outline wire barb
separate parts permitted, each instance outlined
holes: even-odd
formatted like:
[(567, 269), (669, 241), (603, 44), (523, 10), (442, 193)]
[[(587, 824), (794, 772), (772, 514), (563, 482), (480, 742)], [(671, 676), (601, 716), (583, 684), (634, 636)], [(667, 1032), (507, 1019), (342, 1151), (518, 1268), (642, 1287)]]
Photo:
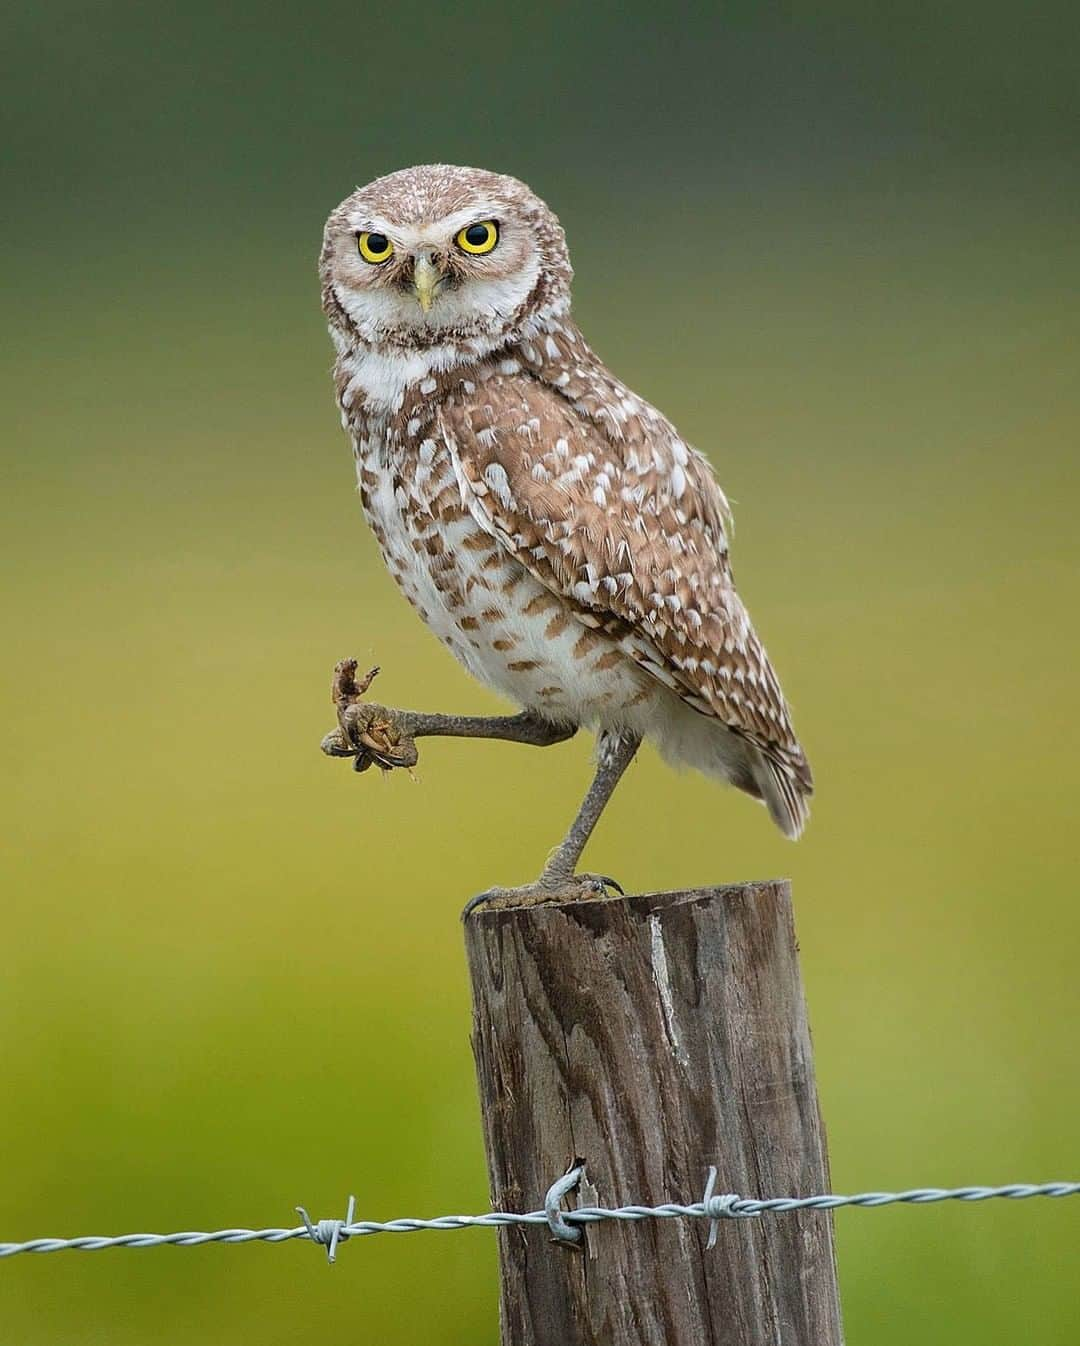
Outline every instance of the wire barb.
[(355, 1196), (349, 1196), (345, 1220), (333, 1219), (324, 1219), (313, 1223), (304, 1207), (300, 1206), (294, 1207), (304, 1223), (308, 1236), (312, 1242), (326, 1246), (328, 1264), (335, 1263), (338, 1244), (347, 1240), (350, 1236), (348, 1229), (353, 1223), (355, 1208)]
[(735, 1208), (743, 1200), (738, 1194), (714, 1194), (717, 1177), (717, 1168), (713, 1164), (708, 1171), (707, 1183), (702, 1200), (703, 1214), (709, 1221), (709, 1229), (706, 1247), (708, 1251), (715, 1247), (718, 1235), (719, 1223), (720, 1218), (752, 1218), (759, 1212)]
[(582, 1238), (582, 1230), (568, 1223), (559, 1206), (562, 1198), (577, 1187), (584, 1172), (584, 1164), (575, 1164), (561, 1177), (554, 1182), (548, 1190), (544, 1199), (544, 1212), (554, 1241), (573, 1244), (579, 1243)]

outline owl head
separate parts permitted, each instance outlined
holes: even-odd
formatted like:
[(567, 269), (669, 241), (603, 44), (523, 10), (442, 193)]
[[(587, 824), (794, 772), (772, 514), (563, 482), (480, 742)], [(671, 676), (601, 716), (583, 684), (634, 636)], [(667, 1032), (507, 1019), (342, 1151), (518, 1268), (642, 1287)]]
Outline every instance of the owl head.
[(534, 329), (538, 320), (567, 311), (572, 274), (563, 231), (554, 213), (520, 180), (481, 170), (440, 164), (404, 169), (378, 179), (350, 195), (331, 214), (326, 225), (320, 263), (324, 309), (335, 334), (343, 342), (414, 349), (465, 341), (475, 349), (494, 348)]

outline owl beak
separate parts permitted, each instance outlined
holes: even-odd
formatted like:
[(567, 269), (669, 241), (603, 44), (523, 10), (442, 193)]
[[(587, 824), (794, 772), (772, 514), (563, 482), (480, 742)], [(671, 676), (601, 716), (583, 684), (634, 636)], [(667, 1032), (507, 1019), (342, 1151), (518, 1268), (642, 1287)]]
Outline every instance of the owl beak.
[(428, 254), (420, 254), (415, 258), (413, 274), (413, 290), (422, 311), (426, 314), (431, 310), (435, 295), (444, 278), (441, 272), (434, 264)]

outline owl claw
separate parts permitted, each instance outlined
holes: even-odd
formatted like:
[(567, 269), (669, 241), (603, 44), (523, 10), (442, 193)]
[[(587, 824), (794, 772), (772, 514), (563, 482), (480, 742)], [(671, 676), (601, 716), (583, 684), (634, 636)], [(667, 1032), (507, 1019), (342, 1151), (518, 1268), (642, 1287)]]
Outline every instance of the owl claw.
[(589, 874), (575, 874), (565, 878), (541, 877), (536, 883), (516, 888), (492, 888), (472, 898), (461, 912), (463, 921), (481, 906), (487, 911), (493, 911), (542, 905), (556, 905), (607, 898), (609, 888), (625, 897), (624, 889), (613, 879), (608, 876)]
[(356, 749), (349, 741), (343, 728), (339, 726), (325, 735), (320, 744), (321, 751), (328, 756), (341, 757), (355, 757)]

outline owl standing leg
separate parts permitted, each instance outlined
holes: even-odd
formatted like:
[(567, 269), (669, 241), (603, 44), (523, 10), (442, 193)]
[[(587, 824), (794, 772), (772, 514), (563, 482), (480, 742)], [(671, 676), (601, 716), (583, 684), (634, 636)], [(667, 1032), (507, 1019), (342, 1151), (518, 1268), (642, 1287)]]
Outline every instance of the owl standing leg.
[(467, 917), (475, 908), (482, 905), (492, 909), (582, 898), (604, 896), (608, 887), (623, 891), (614, 880), (600, 875), (575, 873), (576, 866), (598, 820), (626, 769), (635, 756), (642, 739), (638, 735), (605, 731), (599, 736), (596, 774), (569, 832), (553, 853), (535, 884), (513, 889), (491, 889), (472, 899), (465, 907), (462, 917)]

